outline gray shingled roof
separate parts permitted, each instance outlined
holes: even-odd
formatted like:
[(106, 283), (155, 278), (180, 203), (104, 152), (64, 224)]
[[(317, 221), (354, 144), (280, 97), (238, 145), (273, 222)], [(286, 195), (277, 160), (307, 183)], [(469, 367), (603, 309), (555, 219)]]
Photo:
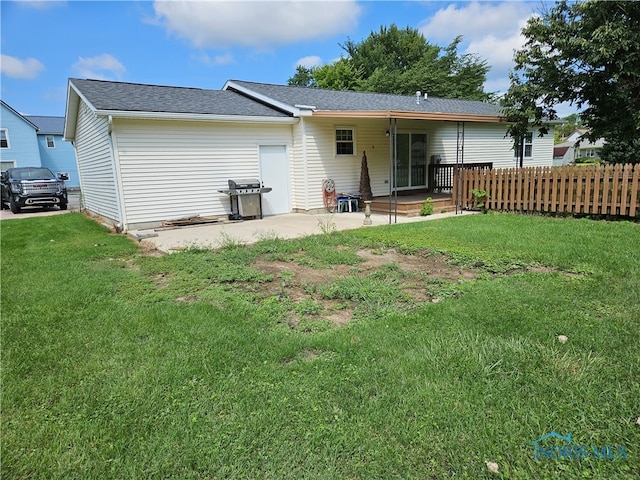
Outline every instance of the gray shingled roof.
[(399, 111), (491, 116), (501, 116), (500, 106), (478, 101), (429, 97), (425, 101), (423, 97), (417, 105), (415, 95), (410, 96), (348, 91), (339, 91), (315, 88), (269, 84), (231, 80), (228, 82), (291, 106), (300, 105), (314, 106), (318, 111)]
[(27, 119), (38, 127), (38, 134), (53, 135), (62, 135), (64, 130), (65, 117), (41, 116), (26, 116)]
[(213, 90), (194, 88), (151, 85), (95, 80), (70, 79), (70, 83), (98, 110), (107, 111), (149, 112), (170, 113), (251, 116), (264, 117), (286, 117), (290, 115), (257, 102), (235, 92), (224, 90)]

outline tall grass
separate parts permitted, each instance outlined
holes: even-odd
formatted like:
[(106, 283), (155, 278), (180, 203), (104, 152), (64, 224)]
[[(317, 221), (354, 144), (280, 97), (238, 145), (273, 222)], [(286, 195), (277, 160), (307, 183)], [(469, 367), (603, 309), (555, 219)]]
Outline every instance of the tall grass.
[[(145, 256), (127, 237), (110, 234), (80, 214), (1, 222), (2, 478), (491, 478), (485, 462), (497, 462), (503, 478), (636, 478), (640, 467), (640, 363), (640, 270), (638, 224), (502, 215), (470, 216), (429, 222), (361, 229), (287, 241), (267, 238), (253, 247), (231, 244), (216, 252), (195, 249), (162, 257)], [(457, 290), (437, 303), (408, 304), (397, 287), (401, 272), (391, 265), (365, 276), (346, 276), (316, 289), (316, 296), (338, 302), (355, 302), (361, 314), (340, 328), (323, 322), (318, 302), (287, 297), (284, 287), (293, 279), (266, 274), (254, 266), (257, 258), (297, 263), (321, 269), (339, 265), (355, 268), (361, 248), (393, 248), (411, 255), (425, 249), (446, 253), (461, 268), (472, 267), (484, 272), (473, 281), (438, 286)], [(625, 459), (533, 460), (533, 441), (552, 431), (571, 434), (577, 445), (624, 447)], [(315, 319), (307, 329), (292, 329), (285, 320), (292, 314)], [(265, 297), (264, 286), (274, 284), (274, 291)], [(563, 345), (556, 337), (562, 333), (570, 339)]]

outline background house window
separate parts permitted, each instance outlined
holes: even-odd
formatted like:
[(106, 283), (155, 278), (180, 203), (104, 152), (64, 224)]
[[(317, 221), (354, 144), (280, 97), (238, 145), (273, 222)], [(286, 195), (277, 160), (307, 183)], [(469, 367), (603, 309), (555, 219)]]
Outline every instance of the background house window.
[[(533, 158), (533, 132), (528, 132), (523, 139), (523, 143), (520, 147), (520, 149), (524, 149), (524, 158)], [(521, 150), (516, 150), (514, 157), (519, 159)]]
[(4, 161), (0, 161), (0, 171), (4, 172), (5, 171), (10, 168), (14, 168), (15, 166), (15, 160), (2, 160)]
[(48, 148), (55, 148), (55, 144), (54, 137), (53, 135), (47, 135), (46, 138), (46, 143)]
[(0, 129), (0, 148), (4, 148), (5, 149), (9, 148), (9, 143), (8, 130), (6, 129)]
[(350, 128), (336, 128), (335, 134), (336, 136), (336, 155), (354, 155), (355, 150), (354, 141), (354, 129)]

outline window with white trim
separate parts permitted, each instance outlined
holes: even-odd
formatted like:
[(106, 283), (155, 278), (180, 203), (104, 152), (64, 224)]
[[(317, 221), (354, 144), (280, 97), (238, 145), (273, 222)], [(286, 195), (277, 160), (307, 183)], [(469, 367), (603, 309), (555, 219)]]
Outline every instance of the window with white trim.
[(15, 160), (2, 160), (4, 161), (0, 161), (0, 171), (4, 172), (5, 171), (10, 168), (14, 168), (16, 165), (16, 164)]
[(54, 137), (53, 135), (46, 135), (46, 140), (47, 148), (55, 148), (55, 144)]
[(0, 130), (0, 148), (5, 149), (6, 149), (10, 148), (9, 143), (9, 139), (8, 130), (5, 128), (1, 129)]
[(524, 136), (522, 144), (518, 147), (520, 148), (515, 150), (514, 155), (515, 158), (520, 158), (520, 154), (523, 150), (524, 153), (523, 158), (533, 158), (533, 132), (529, 132)]
[(335, 131), (336, 151), (336, 156), (351, 156), (355, 155), (355, 129), (351, 127), (336, 127)]

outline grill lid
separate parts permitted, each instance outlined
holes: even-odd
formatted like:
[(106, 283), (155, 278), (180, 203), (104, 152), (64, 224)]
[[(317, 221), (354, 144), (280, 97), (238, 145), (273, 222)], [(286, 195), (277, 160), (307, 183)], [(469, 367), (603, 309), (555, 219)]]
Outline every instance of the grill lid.
[(230, 190), (247, 189), (260, 189), (260, 183), (258, 179), (238, 179), (234, 180), (229, 178), (228, 183)]

